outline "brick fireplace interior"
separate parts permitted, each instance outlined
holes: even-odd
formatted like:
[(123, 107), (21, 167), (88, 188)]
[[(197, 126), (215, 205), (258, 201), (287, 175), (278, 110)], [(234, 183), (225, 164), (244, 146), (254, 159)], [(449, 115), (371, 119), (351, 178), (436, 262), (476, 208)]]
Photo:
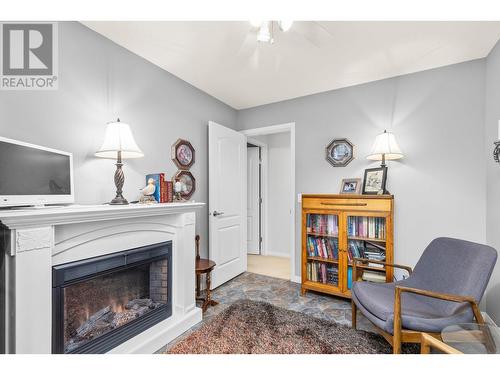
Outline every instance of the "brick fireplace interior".
[(172, 242), (162, 243), (53, 267), (53, 353), (104, 353), (124, 342), (170, 316), (172, 311), (171, 284)]

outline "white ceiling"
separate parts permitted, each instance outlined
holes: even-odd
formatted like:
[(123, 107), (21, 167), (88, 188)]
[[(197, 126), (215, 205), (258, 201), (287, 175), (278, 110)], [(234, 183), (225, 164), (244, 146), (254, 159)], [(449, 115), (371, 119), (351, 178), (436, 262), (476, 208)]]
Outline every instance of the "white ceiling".
[(215, 21), (193, 22), (168, 21), (148, 22), (124, 21), (108, 22), (82, 22), (90, 28), (236, 109), (242, 109), (325, 91), (470, 60), (485, 57), (500, 38), (500, 22), (323, 22), (303, 21), (294, 23), (291, 30), (285, 33), (276, 31), (274, 44), (260, 43), (256, 41), (257, 30), (245, 21)]

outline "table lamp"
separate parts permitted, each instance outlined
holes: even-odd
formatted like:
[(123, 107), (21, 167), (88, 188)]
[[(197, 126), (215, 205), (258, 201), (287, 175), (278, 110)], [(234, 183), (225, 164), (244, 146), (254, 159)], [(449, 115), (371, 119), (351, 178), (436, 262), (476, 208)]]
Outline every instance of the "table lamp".
[(123, 164), (121, 159), (139, 158), (144, 156), (135, 141), (129, 125), (120, 121), (118, 118), (117, 121), (109, 123), (106, 126), (104, 142), (99, 150), (95, 154), (96, 157), (116, 159), (116, 170), (114, 176), (114, 180), (116, 188), (116, 197), (108, 204), (115, 205), (127, 205), (128, 201), (122, 196), (122, 190), (124, 183), (124, 173), (122, 169)]
[(386, 160), (394, 160), (402, 158), (404, 156), (396, 141), (394, 134), (385, 130), (384, 132), (376, 137), (375, 141), (373, 145), (370, 153), (367, 157), (367, 159), (372, 160), (382, 160), (381, 167), (386, 167)]

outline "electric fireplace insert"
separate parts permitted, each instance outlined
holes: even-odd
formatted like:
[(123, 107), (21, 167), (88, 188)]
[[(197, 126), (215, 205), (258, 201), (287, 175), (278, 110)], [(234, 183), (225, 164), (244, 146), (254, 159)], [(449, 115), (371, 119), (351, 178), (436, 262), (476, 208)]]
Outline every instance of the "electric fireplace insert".
[(172, 241), (161, 243), (61, 265), (53, 267), (53, 324), (52, 353), (104, 353), (108, 351), (172, 315), (172, 309)]

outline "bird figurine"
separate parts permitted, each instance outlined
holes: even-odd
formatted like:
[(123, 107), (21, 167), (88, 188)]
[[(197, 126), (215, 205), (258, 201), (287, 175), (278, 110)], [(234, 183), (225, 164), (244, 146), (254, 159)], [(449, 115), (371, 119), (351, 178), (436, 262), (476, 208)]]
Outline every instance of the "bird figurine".
[(146, 187), (142, 189), (142, 193), (145, 195), (153, 195), (156, 189), (155, 182), (153, 178), (149, 178)]
[(140, 201), (142, 203), (158, 203), (153, 196), (156, 190), (155, 180), (153, 178), (149, 178), (147, 184), (147, 186), (142, 189), (141, 190), (142, 195)]

